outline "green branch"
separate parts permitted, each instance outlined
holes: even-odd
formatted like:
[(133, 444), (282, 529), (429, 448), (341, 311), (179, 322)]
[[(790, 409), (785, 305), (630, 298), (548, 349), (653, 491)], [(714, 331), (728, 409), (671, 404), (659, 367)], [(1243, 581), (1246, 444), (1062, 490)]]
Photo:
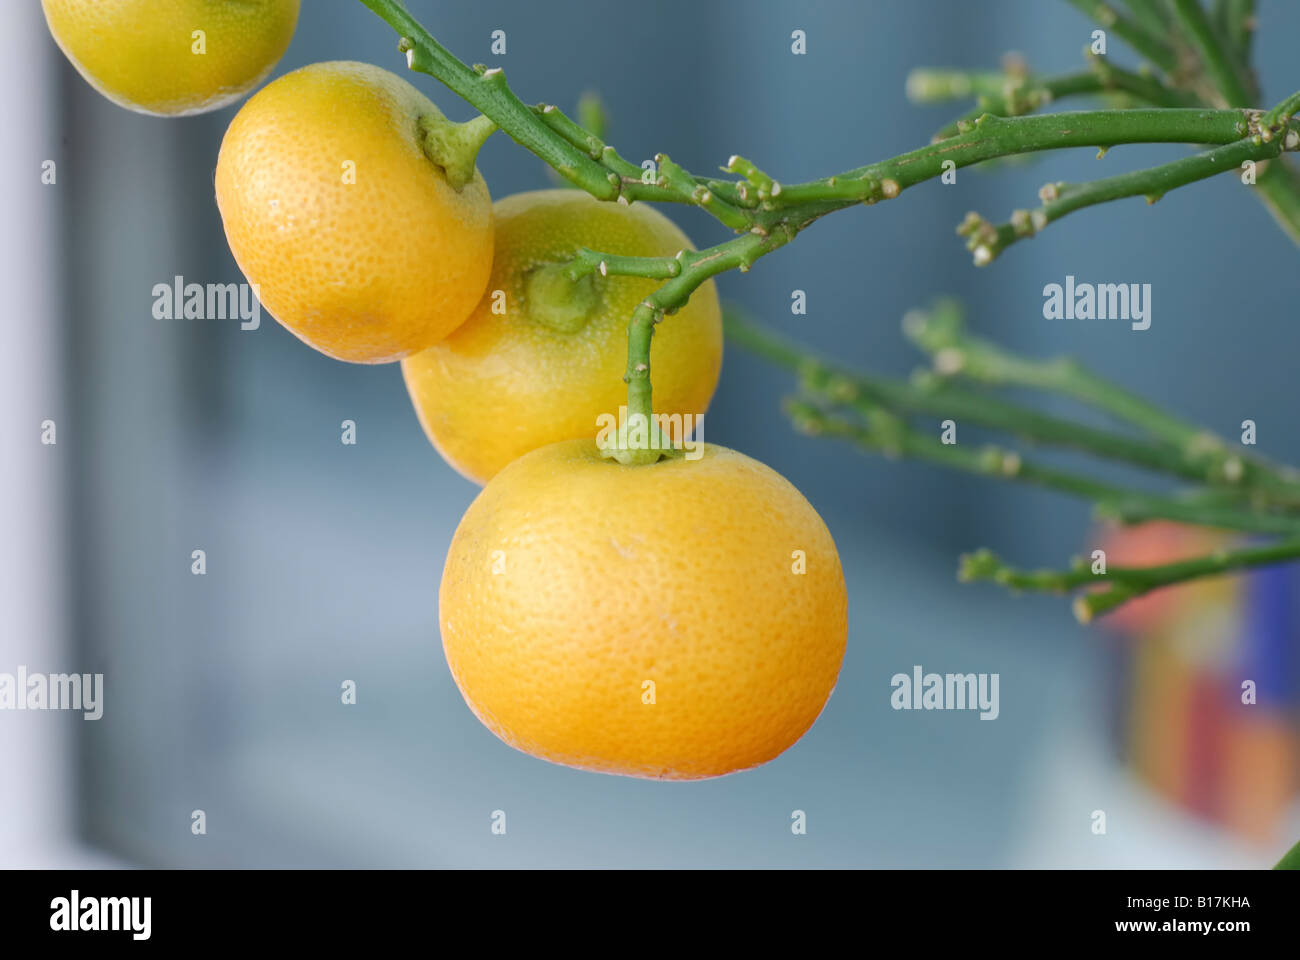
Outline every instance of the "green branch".
[(577, 105), (578, 121), (580, 126), (598, 140), (605, 137), (609, 121), (609, 115), (599, 95), (591, 91), (582, 93)]
[(545, 124), (510, 90), (500, 69), (470, 68), (447, 50), (410, 14), (399, 0), (360, 0), (392, 26), (402, 38), (398, 48), (405, 53), (409, 68), (435, 77), (497, 124), (500, 129), (522, 146), (536, 154), (570, 182), (603, 199), (613, 199), (618, 193), (616, 184), (611, 183), (604, 168), (560, 138), (553, 136)]
[(1229, 171), (1239, 171), (1244, 162), (1262, 162), (1281, 155), (1284, 138), (1278, 136), (1267, 142), (1260, 137), (1253, 137), (1154, 167), (1080, 184), (1050, 183), (1039, 192), (1044, 203), (1033, 211), (1017, 210), (1008, 223), (996, 225), (973, 213), (959, 226), (958, 233), (967, 237), (975, 266), (986, 266), (1012, 244), (1034, 236), (1049, 224), (1072, 212), (1088, 207), (1130, 197), (1142, 196), (1152, 205), (1169, 191)]
[(838, 175), (806, 183), (783, 186), (780, 198), (783, 206), (816, 201), (845, 205), (855, 202), (872, 203), (897, 196), (901, 190), (943, 174), (947, 160), (959, 168), (1001, 157), (1076, 147), (1107, 147), (1138, 143), (1229, 144), (1251, 135), (1253, 115), (1246, 111), (1192, 108), (1172, 109), (1149, 109), (1081, 111), (1007, 118), (983, 114), (968, 132)]
[[(986, 550), (962, 558), (961, 579), (993, 580), (1017, 590), (1064, 592), (1106, 585), (1076, 599), (1075, 612), (1084, 622), (1159, 587), (1255, 566), (1300, 559), (1300, 478), (1294, 472), (1225, 452), (1222, 440), (1174, 418), (1069, 361), (1030, 361), (963, 334), (957, 305), (944, 301), (930, 315), (913, 310), (904, 321), (910, 335), (934, 355), (938, 373), (908, 382), (851, 373), (812, 355), (728, 309), (724, 315), (727, 337), (797, 374), (805, 397), (787, 401), (787, 411), (799, 431), (843, 439), (891, 458), (908, 457), (970, 474), (1030, 484), (1092, 502), (1099, 516), (1127, 524), (1157, 519), (1234, 531), (1283, 536), (1282, 542), (1148, 568), (1114, 567), (1101, 574), (1079, 561), (1068, 571), (1023, 571), (1007, 566)], [(1076, 472), (1045, 466), (1003, 446), (963, 444), (911, 423), (918, 415), (993, 428), (1030, 442), (1064, 447), (1206, 485), (1172, 495), (1113, 485)], [(1144, 430), (1145, 439), (1042, 414), (995, 396), (954, 387), (948, 379), (962, 373), (990, 385), (1053, 389), (1088, 403)]]
[(571, 181), (601, 199), (623, 198), (692, 203), (704, 207), (733, 229), (768, 228), (789, 219), (821, 214), (850, 204), (893, 198), (899, 190), (941, 174), (945, 159), (961, 166), (1022, 153), (1082, 146), (1113, 146), (1126, 143), (1159, 142), (1223, 144), (1242, 139), (1251, 133), (1248, 114), (1236, 110), (1160, 109), (1079, 112), (1037, 117), (1001, 118), (987, 115), (979, 119), (968, 133), (870, 165), (760, 196), (759, 182), (695, 178), (661, 154), (659, 174), (647, 182), (642, 168), (621, 158), (614, 149), (550, 105), (527, 107), (512, 93), (501, 70), (471, 69), (448, 52), (395, 0), (361, 0), (400, 33), (410, 68), (433, 75), (485, 114), (505, 132)]
[(1265, 546), (1219, 551), (1195, 558), (1145, 567), (1107, 566), (1104, 573), (1093, 573), (1091, 565), (1081, 559), (1069, 570), (1020, 570), (1006, 565), (990, 551), (983, 550), (961, 557), (958, 578), (963, 581), (992, 581), (1016, 591), (1032, 591), (1062, 594), (1104, 584), (1106, 588), (1081, 594), (1074, 601), (1073, 611), (1080, 622), (1086, 623), (1113, 610), (1128, 601), (1169, 586), (1246, 569), (1300, 560), (1300, 537)]
[(913, 69), (907, 76), (905, 94), (911, 102), (930, 104), (972, 98), (995, 98), (1009, 96), (1008, 85), (1026, 85), (1030, 83), (1030, 76), (1022, 70), (968, 70), (948, 68), (922, 68)]
[[(1261, 118), (1261, 126), (1270, 134), (1279, 132), (1300, 111), (1300, 90), (1281, 101)], [(1285, 148), (1292, 150), (1297, 149), (1297, 145), (1292, 143)], [(1287, 133), (1294, 135), (1294, 130), (1288, 128)]]
[[(1004, 117), (985, 112), (951, 137), (883, 161), (810, 182), (784, 186), (743, 157), (732, 157), (726, 168), (737, 180), (697, 177), (661, 153), (649, 172), (621, 157), (613, 147), (551, 105), (526, 106), (510, 89), (501, 70), (467, 66), (444, 48), (395, 0), (362, 0), (397, 31), (410, 67), (441, 80), (499, 127), (570, 181), (598, 198), (690, 203), (707, 211), (739, 236), (699, 252), (683, 251), (673, 258), (626, 257), (583, 248), (564, 269), (572, 281), (595, 271), (660, 279), (665, 283), (635, 309), (629, 323), (626, 375), (629, 414), (651, 417), (650, 346), (655, 326), (712, 276), (731, 269), (744, 270), (825, 214), (858, 203), (873, 204), (953, 168), (1043, 150), (1149, 142), (1217, 144), (1219, 149), (1154, 168), (1056, 191), (1037, 212), (1022, 212), (999, 228), (980, 220), (967, 224), (977, 258), (991, 259), (1000, 249), (1075, 209), (1127, 196), (1156, 195), (1238, 165), (1244, 159), (1272, 159), (1300, 138), (1286, 123), (1300, 101), (1289, 97), (1261, 120), (1256, 112), (1237, 109), (1153, 108)], [(982, 359), (1000, 359), (1002, 371), (1040, 377), (1051, 370), (1060, 389), (1103, 401), (1190, 458), (1216, 482), (1234, 483), (1246, 473), (1245, 460), (1196, 432), (1190, 435), (1176, 421), (1069, 366), (1033, 367), (949, 345), (942, 356), (961, 359), (969, 376)], [(1030, 84), (1019, 69), (988, 104), (1005, 113), (1033, 110), (1053, 97), (1106, 88), (1125, 88), (1147, 99), (1168, 102), (1176, 95), (1157, 81), (1095, 61), (1089, 72)], [(1168, 71), (1175, 53), (1148, 30), (1155, 8), (1146, 11), (1147, 27), (1099, 3), (1073, 0)], [(1291, 178), (1273, 173), (1266, 191), (1276, 212), (1291, 218)], [(1190, 27), (1208, 64), (1223, 50), (1210, 47), (1197, 22)], [(1253, 463), (1254, 472), (1284, 488), (1291, 482)], [(914, 85), (952, 88), (962, 84), (951, 76)], [(630, 461), (657, 458), (651, 451), (622, 451)], [(969, 82), (970, 89), (989, 90), (986, 76)], [(1076, 441), (1097, 444), (1101, 438), (1074, 433)], [(1038, 423), (1045, 433), (1059, 433), (1058, 426)], [(588, 109), (594, 126), (604, 122)]]
[[(998, 430), (1029, 444), (1067, 448), (1195, 483), (1222, 481), (1222, 477), (1207, 477), (1204, 465), (1176, 446), (1101, 429), (1038, 412), (987, 393), (957, 388), (943, 377), (925, 376), (909, 382), (855, 373), (823, 361), (747, 319), (733, 305), (724, 309), (724, 326), (728, 339), (797, 374), (802, 388), (828, 404), (849, 406), (865, 414), (881, 406), (900, 416), (922, 414)], [(1241, 496), (1244, 488), (1237, 482), (1222, 488)]]
[(1107, 57), (1095, 55), (1086, 53), (1092, 70), (1100, 79), (1103, 90), (1126, 93), (1153, 106), (1168, 107), (1187, 107), (1202, 106), (1191, 93), (1172, 87), (1148, 72), (1132, 72), (1118, 66)]
[(891, 458), (911, 458), (971, 474), (1019, 482), (1040, 487), (1095, 503), (1097, 515), (1127, 523), (1158, 519), (1237, 531), (1300, 536), (1300, 518), (1176, 498), (1108, 484), (1070, 471), (1044, 466), (1029, 460), (1016, 451), (993, 445), (974, 446), (951, 443), (911, 427), (903, 418), (882, 407), (870, 411), (861, 421), (835, 413), (808, 401), (795, 399), (787, 403), (787, 412), (798, 430), (813, 435), (836, 437)]
[[(1040, 108), (1056, 96), (1094, 93), (1107, 86), (1157, 106), (1189, 106), (1233, 100), (1243, 105), (1258, 102), (1258, 83), (1250, 64), (1255, 21), (1253, 0), (1218, 0), (1210, 37), (1201, 33), (1201, 45), (1216, 62), (1230, 96), (1221, 95), (1212, 77), (1182, 64), (1165, 82), (1144, 73), (1133, 74), (1113, 66), (1108, 58), (1089, 55), (1093, 70), (1111, 76), (1108, 84), (1099, 75), (1092, 90), (1082, 73), (1043, 80), (1030, 78), (1024, 72), (1010, 73), (925, 70), (909, 82), (909, 95), (926, 102), (975, 94), (991, 113), (1023, 114)], [(1258, 196), (1294, 244), (1300, 245), (1300, 176), (1285, 158), (1277, 158), (1257, 176)], [(1166, 0), (1127, 0), (1137, 29), (1116, 31), (1142, 52), (1155, 38), (1167, 35), (1179, 37)], [(1267, 141), (1300, 107), (1299, 93), (1273, 108), (1263, 119), (1259, 133)], [(1071, 1), (1109, 29), (1117, 22), (1127, 24), (1102, 2)], [(985, 228), (983, 234), (990, 239), (1007, 241), (1016, 236), (1016, 224)], [(942, 129), (939, 136), (946, 136), (972, 121), (971, 113)], [(1188, 55), (1206, 61), (1205, 55), (1187, 47)], [(1021, 230), (1029, 223), (1028, 214), (1018, 219)]]
[(1178, 59), (1174, 50), (1160, 36), (1136, 20), (1117, 11), (1101, 0), (1068, 0), (1071, 4), (1104, 28), (1120, 37), (1139, 54), (1168, 74), (1175, 74), (1179, 67)]
[(936, 372), (943, 377), (960, 376), (990, 385), (1024, 387), (1060, 393), (1129, 423), (1158, 439), (1194, 453), (1205, 449), (1223, 447), (1222, 441), (1168, 414), (1139, 397), (1090, 372), (1071, 358), (1060, 357), (1046, 360), (1023, 357), (985, 340), (967, 334), (960, 306), (953, 300), (940, 300), (931, 311), (912, 310), (904, 319), (904, 333), (921, 349), (933, 357)]
[[(1029, 77), (1005, 77), (1002, 86), (995, 91), (979, 94), (976, 99), (976, 106), (966, 114), (937, 131), (931, 141), (935, 142), (969, 131), (981, 115), (988, 114), (1005, 117), (1024, 115), (1038, 110), (1047, 104), (1066, 97), (1101, 93), (1106, 88), (1101, 77), (1094, 71), (1087, 70), (1036, 80)], [(908, 88), (912, 88), (912, 77), (909, 77)]]
[(1247, 65), (1251, 62), (1251, 49), (1256, 25), (1255, 18), (1255, 0), (1220, 0), (1220, 5), (1223, 9), (1223, 28), (1240, 62)]
[(1171, 0), (1171, 7), (1200, 58), (1208, 79), (1217, 93), (1223, 106), (1250, 106), (1253, 102), (1253, 94), (1244, 79), (1239, 65), (1220, 43), (1219, 39), (1206, 16), (1200, 0)]
[(569, 280), (575, 282), (586, 276), (598, 273), (602, 276), (618, 275), (657, 279), (669, 279), (681, 275), (685, 251), (674, 257), (644, 257), (607, 254), (584, 247), (579, 250), (564, 269)]
[[(823, 214), (854, 204), (895, 197), (905, 187), (940, 174), (947, 159), (960, 166), (999, 156), (1082, 145), (1199, 140), (1234, 142), (1249, 134), (1251, 117), (1240, 110), (1212, 111), (1188, 109), (1084, 112), (1013, 119), (983, 117), (969, 133), (839, 176), (785, 187), (742, 157), (732, 157), (727, 168), (744, 179), (731, 184), (736, 203), (719, 196), (661, 154), (654, 189), (668, 192), (674, 199), (698, 202), (724, 221), (738, 216), (750, 224), (748, 233), (697, 254), (679, 253), (680, 266), (664, 258), (629, 258), (585, 249), (576, 256), (570, 269), (575, 277), (604, 265), (605, 271), (668, 279), (668, 283), (637, 308), (630, 322), (627, 373), (629, 414), (652, 415), (649, 350), (655, 326), (664, 314), (680, 307), (703, 280), (729, 269), (747, 270), (758, 259), (786, 243)], [(591, 152), (613, 157), (610, 147), (591, 142)], [(637, 461), (650, 457), (649, 451), (634, 455)]]
[[(650, 375), (650, 348), (655, 326), (669, 313), (684, 305), (695, 290), (711, 277), (731, 269), (746, 269), (758, 258), (786, 243), (793, 237), (796, 227), (763, 235), (748, 233), (722, 244), (699, 252), (683, 251), (673, 259), (681, 265), (679, 271), (635, 308), (629, 326), (627, 361), (625, 376), (628, 386), (628, 419), (643, 417), (645, 423), (652, 423), (652, 389)], [(598, 256), (608, 269), (629, 271), (629, 275), (644, 276), (660, 258), (616, 258), (587, 251), (580, 255), (587, 262)], [(625, 446), (610, 451), (621, 463), (647, 463), (659, 459), (661, 447), (656, 442), (647, 449), (630, 449)]]
[[(978, 118), (986, 113), (1004, 117), (1019, 116), (1035, 112), (1050, 103), (1069, 97), (1095, 95), (1106, 93), (1123, 93), (1145, 104), (1168, 108), (1192, 107), (1197, 103), (1191, 96), (1168, 87), (1155, 77), (1129, 71), (1114, 65), (1104, 57), (1090, 57), (1089, 69), (1048, 77), (1036, 77), (1026, 74), (995, 74), (957, 71), (919, 70), (909, 75), (907, 86), (909, 96), (916, 102), (937, 102), (948, 97), (939, 96), (941, 92), (952, 92), (954, 98), (965, 98), (957, 92), (966, 89), (976, 93), (976, 108), (937, 131), (931, 140), (935, 142), (969, 131)], [(1001, 82), (995, 85), (990, 80), (996, 76)], [(967, 78), (968, 83), (959, 82), (961, 77)]]
[(1149, 35), (1157, 37), (1168, 34), (1171, 26), (1171, 21), (1165, 0), (1126, 0), (1126, 4), (1135, 19)]
[(1300, 502), (1300, 473), (1240, 452), (1230, 452), (1225, 442), (1214, 434), (1167, 413), (1142, 398), (1091, 372), (1069, 357), (1043, 360), (1021, 357), (994, 344), (966, 334), (960, 308), (954, 301), (940, 301), (931, 312), (913, 311), (905, 318), (904, 330), (910, 339), (932, 356), (937, 374), (946, 377), (960, 376), (995, 386), (1025, 387), (1059, 393), (1104, 412), (1118, 420), (1137, 427), (1153, 439), (1177, 448), (1203, 471), (1204, 481), (1216, 485), (1243, 485), (1257, 488), (1285, 504)]

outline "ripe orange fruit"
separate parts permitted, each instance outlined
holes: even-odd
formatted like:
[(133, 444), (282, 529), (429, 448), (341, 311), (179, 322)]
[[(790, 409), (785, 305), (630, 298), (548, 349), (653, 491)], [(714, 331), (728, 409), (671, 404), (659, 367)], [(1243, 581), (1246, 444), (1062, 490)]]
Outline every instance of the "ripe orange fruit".
[(453, 127), (426, 97), (400, 77), (378, 67), (354, 62), (318, 63), (287, 74), (258, 92), (238, 111), (223, 140), (216, 169), (216, 196), (232, 254), (272, 315), (298, 337), (329, 356), (357, 363), (389, 362), (438, 342), (468, 317), (487, 285), (493, 257), (492, 212), (488, 189), (469, 156), (464, 183), (456, 186), (449, 158), (442, 158), (433, 144), (449, 142), (441, 133)]
[(214, 2), (210, 0), (42, 0), (46, 21), (57, 44), (80, 73), (97, 91), (118, 105), (143, 113), (174, 116), (207, 112), (234, 102), (264, 79), (283, 55), (294, 33), (299, 12), (300, 0), (242, 0), (238, 2)]
[(538, 758), (591, 771), (672, 780), (714, 777), (763, 764), (791, 746), (817, 719), (836, 682), (847, 640), (847, 599), (840, 561), (830, 534), (814, 508), (787, 480), (761, 463), (721, 446), (706, 445), (701, 460), (669, 459), (645, 466), (624, 466), (600, 456), (593, 438), (551, 444), (514, 461), (488, 484), (469, 508), (452, 539), (439, 594), (443, 646), (452, 674), (471, 710), (501, 740)]
[[(420, 422), (433, 445), (454, 468), (481, 484), (522, 454), (558, 440), (596, 435), (599, 415), (615, 417), (626, 400), (625, 374), (627, 326), (635, 306), (661, 284), (660, 280), (595, 274), (576, 283), (558, 279), (545, 268), (570, 261), (581, 246), (620, 256), (672, 256), (691, 244), (679, 228), (647, 203), (628, 206), (602, 202), (574, 189), (560, 189), (515, 194), (496, 202), (495, 262), (485, 295), (466, 322), (444, 341), (402, 362), (403, 374)], [(667, 415), (704, 414), (718, 382), (724, 342), (716, 287), (710, 280), (694, 293), (687, 305), (658, 325), (651, 347), (654, 411)]]

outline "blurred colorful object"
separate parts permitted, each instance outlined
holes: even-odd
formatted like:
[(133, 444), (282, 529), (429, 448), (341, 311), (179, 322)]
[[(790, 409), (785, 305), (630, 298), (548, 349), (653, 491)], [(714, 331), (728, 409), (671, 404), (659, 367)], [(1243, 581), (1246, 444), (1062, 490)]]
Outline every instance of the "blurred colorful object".
[[(1296, 600), (1300, 571), (1293, 564), (1168, 588), (1129, 603), (1099, 623), (1117, 636), (1115, 738), (1122, 754), (1141, 779), (1174, 804), (1259, 843), (1277, 845), (1300, 786), (1300, 611)], [(1234, 544), (1240, 536), (1162, 522), (1105, 530), (1101, 542), (1111, 566), (1147, 566), (1189, 558)]]

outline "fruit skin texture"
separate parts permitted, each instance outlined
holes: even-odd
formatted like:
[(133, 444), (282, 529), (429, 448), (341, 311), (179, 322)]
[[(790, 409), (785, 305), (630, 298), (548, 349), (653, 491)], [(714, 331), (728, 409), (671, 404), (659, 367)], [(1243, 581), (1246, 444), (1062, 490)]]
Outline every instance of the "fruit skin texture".
[(405, 80), (380, 68), (356, 62), (330, 62), (311, 65), (279, 78), (252, 97), (234, 118), (223, 140), (216, 169), (216, 197), (232, 254), (272, 315), (299, 338), (335, 359), (364, 363), (392, 362), (442, 339), (469, 316), (487, 284), (493, 256), (492, 213), (488, 189), (477, 169), (460, 191), (450, 186), (442, 168), (425, 155), (419, 123), (443, 118), (437, 107)]
[[(653, 279), (594, 275), (587, 282), (596, 299), (582, 328), (569, 333), (540, 322), (527, 297), (529, 271), (545, 263), (564, 263), (583, 246), (609, 254), (669, 257), (692, 245), (684, 233), (649, 204), (624, 205), (599, 201), (575, 189), (558, 189), (515, 194), (496, 202), (495, 262), (485, 295), (468, 320), (447, 339), (402, 363), (403, 374), (422, 428), (440, 454), (459, 472), (481, 485), (522, 454), (555, 441), (596, 435), (598, 415), (615, 416), (626, 402), (627, 326), (636, 305), (663, 283)], [(694, 292), (687, 305), (657, 325), (651, 348), (654, 410), (663, 414), (704, 414), (716, 387), (722, 362), (723, 336), (717, 290), (711, 279)], [(506, 313), (493, 313), (496, 290), (506, 293)]]
[[(83, 77), (101, 94), (121, 107), (153, 115), (180, 116), (212, 111), (236, 101), (266, 78), (288, 47), (298, 20), (300, 0), (81, 0), (41, 0), (47, 23), (56, 43)], [(194, 53), (195, 30), (204, 31), (205, 53)]]
[[(847, 598), (840, 562), (832, 538), (815, 510), (789, 482), (765, 465), (727, 448), (707, 444), (704, 458), (626, 467), (600, 456), (591, 438), (550, 444), (515, 461), (488, 484), (466, 513), (452, 540), (439, 594), (442, 640), (450, 669), (469, 707), (503, 741), (538, 758), (590, 771), (678, 781), (714, 777), (763, 764), (791, 746), (817, 719), (837, 680), (847, 637)], [(805, 551), (806, 573), (793, 573), (795, 550)], [(642, 703), (647, 679), (655, 684), (654, 704)]]

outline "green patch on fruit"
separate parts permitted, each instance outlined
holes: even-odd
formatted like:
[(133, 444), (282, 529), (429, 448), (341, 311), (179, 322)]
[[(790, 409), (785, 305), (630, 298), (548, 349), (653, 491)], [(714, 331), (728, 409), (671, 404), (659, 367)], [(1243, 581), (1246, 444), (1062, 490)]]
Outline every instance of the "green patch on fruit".
[(589, 274), (575, 280), (570, 277), (568, 265), (548, 264), (533, 269), (526, 274), (524, 281), (524, 308), (530, 319), (560, 333), (575, 334), (584, 328), (599, 305), (601, 297), (596, 278)]
[(617, 429), (601, 428), (596, 439), (597, 447), (602, 457), (613, 460), (625, 466), (639, 466), (652, 464), (667, 458), (681, 458), (685, 452), (673, 444), (671, 438), (659, 426), (655, 418), (638, 413), (633, 413), (619, 419)]
[(496, 124), (482, 114), (462, 124), (450, 121), (439, 113), (429, 113), (420, 117), (418, 122), (424, 154), (442, 169), (449, 185), (459, 191), (474, 178), (477, 153), (484, 143), (497, 128)]

